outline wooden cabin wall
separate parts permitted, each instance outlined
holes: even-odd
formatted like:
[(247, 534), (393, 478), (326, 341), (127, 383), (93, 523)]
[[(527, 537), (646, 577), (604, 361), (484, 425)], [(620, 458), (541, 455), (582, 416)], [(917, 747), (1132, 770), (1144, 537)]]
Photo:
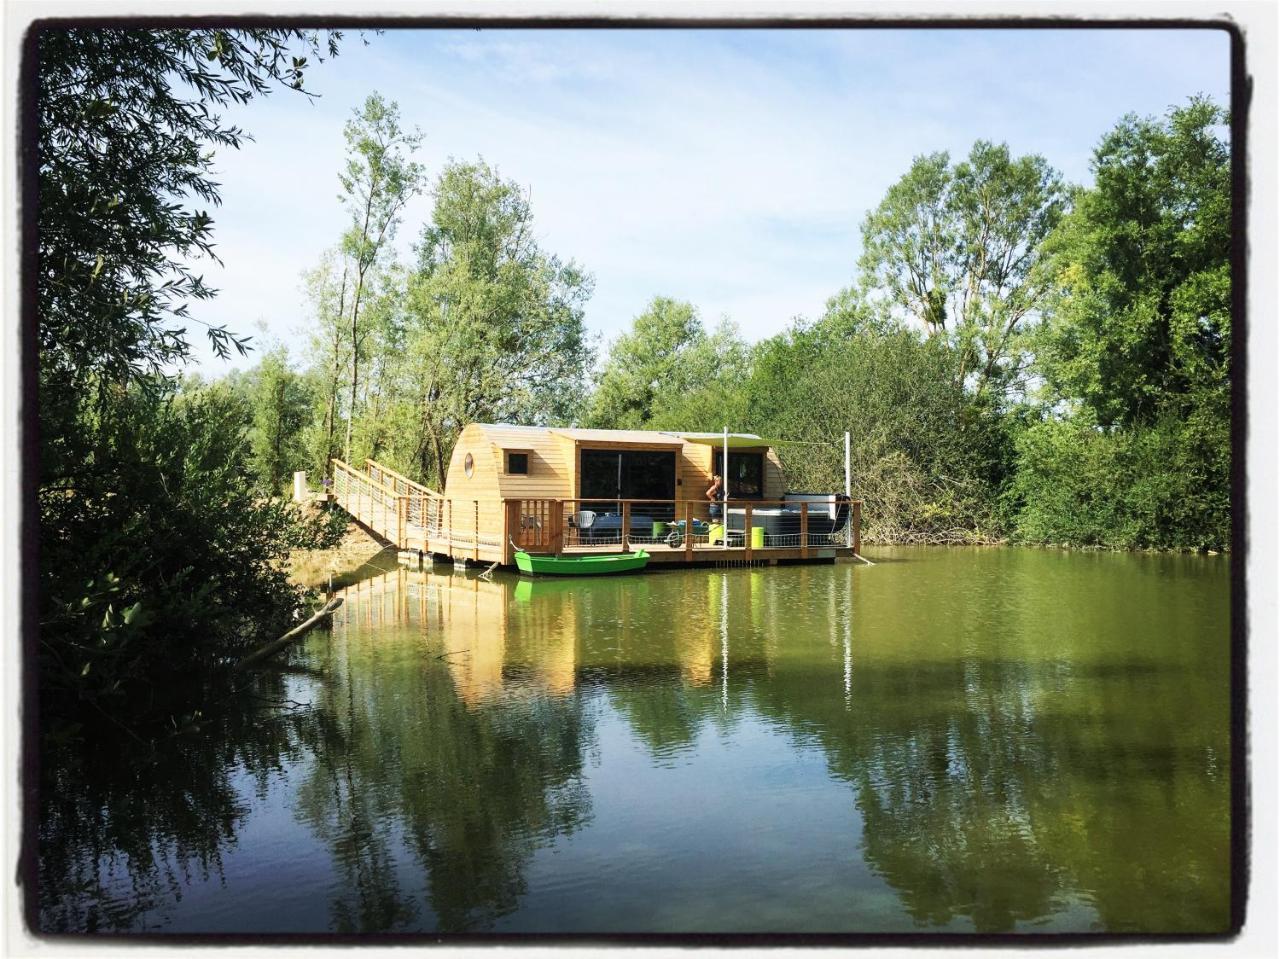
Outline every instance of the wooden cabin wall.
[(787, 483), (781, 462), (775, 450), (770, 448), (767, 453), (763, 468), (763, 495), (765, 499), (774, 500), (781, 500), (787, 491)]
[[(481, 535), (500, 536), (503, 526), (502, 494), (493, 445), (484, 426), (480, 424), (468, 424), (458, 437), (451, 457), (444, 493), (452, 502), (447, 519), (453, 529), (464, 535), (478, 524)], [(469, 452), (473, 458), (473, 475), (468, 478), (465, 473), (465, 457)], [(469, 501), (475, 501), (474, 507)]]
[(682, 484), (678, 489), (678, 498), (697, 501), (700, 505), (694, 512), (695, 518), (704, 518), (708, 517), (706, 494), (711, 482), (712, 452), (710, 448), (700, 444), (684, 443), (680, 458)]
[[(676, 453), (676, 497), (701, 504), (695, 515), (706, 518), (705, 493), (710, 484), (716, 446), (684, 442), (681, 447), (630, 442), (580, 441), (552, 430), (472, 424), (463, 429), (452, 452), (444, 494), (453, 500), (452, 526), (464, 536), (478, 520), (481, 536), (500, 537), (504, 527), (503, 498), (546, 499), (579, 499), (579, 457), (581, 449), (674, 449)], [(765, 452), (763, 497), (768, 500), (781, 499), (786, 491), (786, 480), (776, 451), (739, 449), (730, 452)], [(529, 475), (505, 474), (505, 455), (508, 450), (529, 452)], [(473, 454), (473, 477), (465, 477), (464, 462), (467, 452)]]

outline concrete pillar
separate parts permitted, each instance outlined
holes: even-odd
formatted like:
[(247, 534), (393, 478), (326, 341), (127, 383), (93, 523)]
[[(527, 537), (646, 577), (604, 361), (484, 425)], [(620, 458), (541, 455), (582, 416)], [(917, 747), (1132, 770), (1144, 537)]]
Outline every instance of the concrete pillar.
[(293, 501), (299, 503), (306, 502), (309, 498), (309, 493), (306, 480), (306, 471), (296, 471), (293, 475)]

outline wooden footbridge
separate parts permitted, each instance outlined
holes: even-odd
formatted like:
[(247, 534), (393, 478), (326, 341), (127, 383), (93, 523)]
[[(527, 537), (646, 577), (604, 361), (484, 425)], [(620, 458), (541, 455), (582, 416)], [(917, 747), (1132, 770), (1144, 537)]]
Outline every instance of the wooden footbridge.
[(828, 562), (857, 555), (860, 545), (860, 500), (847, 501), (836, 515), (824, 515), (815, 504), (777, 500), (724, 501), (723, 508), (730, 518), (727, 531), (708, 515), (706, 500), (620, 500), (604, 503), (551, 498), (462, 499), (434, 491), (375, 461), (366, 459), (362, 470), (334, 458), (331, 491), (333, 501), (367, 529), (401, 550), (466, 562), (511, 565), (517, 548), (537, 553), (578, 554), (643, 548), (651, 554), (650, 564), (707, 565), (729, 563)]

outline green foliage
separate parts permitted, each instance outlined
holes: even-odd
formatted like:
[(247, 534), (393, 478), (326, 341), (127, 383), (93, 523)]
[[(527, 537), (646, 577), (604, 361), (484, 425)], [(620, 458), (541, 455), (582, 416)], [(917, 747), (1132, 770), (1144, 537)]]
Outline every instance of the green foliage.
[(303, 285), (310, 305), (311, 333), (309, 340), (307, 377), (313, 383), (315, 405), (304, 429), (303, 442), (308, 454), (310, 467), (319, 475), (328, 475), (329, 460), (343, 453), (338, 441), (338, 423), (344, 411), (342, 386), (351, 364), (351, 350), (345, 318), (347, 289), (350, 267), (337, 250), (325, 251), (318, 266), (303, 274)]
[(946, 335), (960, 358), (954, 374), (979, 392), (990, 390), (1000, 397), (1019, 388), (1028, 357), (1020, 339), (1044, 302), (1048, 284), (1037, 269), (1039, 246), (1057, 223), (1066, 205), (1066, 192), (1058, 173), (1040, 156), (1011, 157), (1008, 147), (978, 140), (966, 159), (953, 167), (946, 152), (918, 157), (907, 174), (890, 188), (882, 202), (863, 222), (863, 289), (873, 293), (875, 307), (902, 324), (917, 323), (931, 335)]
[(1230, 447), (1228, 411), (1204, 408), (1195, 410), (1189, 419), (1170, 416), (1150, 426), (1106, 431), (1091, 425), (1087, 415), (1067, 420), (1049, 419), (1028, 429), (1017, 442), (1018, 468), (1007, 495), (1017, 503), (1017, 536), (1027, 542), (1080, 544), (1115, 548), (1224, 549), (1230, 545), (1230, 502), (1229, 487)]
[(750, 371), (750, 352), (736, 326), (725, 319), (708, 335), (693, 304), (658, 296), (632, 321), (631, 330), (617, 338), (597, 379), (585, 425), (608, 429), (674, 429), (703, 430), (741, 421), (745, 411), (745, 398), (741, 392), (741, 381)]
[[(161, 30), (48, 27), (39, 37), (38, 174), (40, 197), (36, 286), (39, 343), (40, 683), (43, 730), (54, 738), (103, 728), (103, 718), (132, 730), (190, 713), (190, 703), (225, 677), (225, 664), (247, 644), (286, 623), (301, 598), (273, 565), (297, 534), (296, 518), (285, 504), (261, 502), (254, 496), (244, 427), (251, 413), (225, 389), (174, 393), (173, 370), (188, 357), (188, 303), (214, 295), (191, 266), (200, 255), (212, 256), (212, 220), (204, 208), (220, 201), (212, 174), (214, 148), (240, 146), (249, 135), (223, 121), (220, 109), (268, 92), (273, 86), (300, 89), (307, 58), (336, 53), (337, 35), (294, 30)], [(207, 331), (217, 354), (245, 348), (245, 341), (218, 327)]]
[(70, 720), (86, 708), (126, 726), (160, 720), (180, 712), (198, 691), (216, 688), (233, 658), (264, 637), (283, 633), (302, 597), (276, 565), (298, 538), (297, 517), (285, 502), (257, 497), (249, 472), (250, 453), (244, 427), (249, 412), (241, 400), (224, 389), (210, 388), (177, 395), (160, 383), (136, 389), (118, 397), (93, 425), (97, 442), (95, 465), (70, 481), (41, 488), (41, 569), (40, 624), (41, 706), (54, 717)]
[(1058, 396), (1079, 398), (1103, 426), (1151, 423), (1184, 399), (1199, 404), (1202, 392), (1223, 393), (1230, 389), (1230, 150), (1222, 135), (1227, 114), (1207, 100), (1197, 99), (1185, 107), (1172, 110), (1165, 122), (1128, 116), (1099, 144), (1094, 158), (1095, 187), (1078, 195), (1075, 210), (1047, 247), (1059, 293), (1051, 321), (1037, 343), (1040, 367)]
[(349, 159), (339, 176), (342, 192), (339, 197), (347, 208), (350, 224), (342, 239), (342, 252), (352, 260), (358, 272), (365, 272), (375, 263), (383, 244), (393, 238), (405, 203), (422, 189), (424, 174), (422, 165), (408, 158), (419, 146), (423, 137), (419, 131), (406, 131), (401, 127), (398, 104), (373, 92), (343, 128)]
[(267, 495), (278, 496), (290, 481), (294, 471), (306, 468), (306, 454), (301, 431), (309, 413), (312, 402), (311, 392), (302, 376), (290, 368), (286, 349), (278, 345), (264, 356), (248, 376), (248, 400), (252, 413), (252, 424), (249, 434), (251, 449), (251, 463), (261, 488)]
[[(693, 349), (705, 339), (705, 331), (692, 304), (661, 296), (653, 298), (645, 311), (633, 319), (631, 331), (621, 336), (611, 344), (607, 361), (597, 378), (586, 425), (619, 429), (640, 429), (649, 424), (658, 394), (675, 393), (711, 369), (689, 369)], [(705, 352), (699, 359), (706, 360)]]
[[(1019, 534), (1023, 539), (1166, 548), (1225, 548), (1230, 542), (1230, 150), (1222, 135), (1227, 114), (1207, 100), (1195, 99), (1160, 122), (1128, 116), (1102, 140), (1094, 156), (1095, 187), (1079, 194), (1075, 208), (1046, 246), (1058, 291), (1051, 317), (1037, 337), (1038, 366), (1047, 381), (1045, 422), (1029, 431), (1019, 448), (1018, 475), (1011, 493), (1019, 505)], [(1055, 422), (1064, 406), (1069, 414), (1066, 422)]]
[(657, 429), (698, 431), (709, 430), (743, 422), (749, 414), (745, 386), (751, 372), (751, 348), (742, 338), (736, 325), (724, 318), (709, 334), (701, 336), (687, 350), (671, 376), (674, 381), (655, 395), (649, 417), (649, 426)]
[(592, 290), (592, 278), (572, 261), (565, 262), (541, 248), (535, 237), (532, 209), (519, 187), (482, 161), (448, 163), (436, 182), (433, 216), (422, 232), (417, 263), (407, 280), (403, 360), (387, 412), (404, 425), (398, 431), (402, 447), (392, 450), (391, 460), (427, 482), (441, 484), (454, 437), (464, 424), (474, 421), (566, 423), (576, 415), (590, 353), (583, 329), (583, 307)]
[(725, 319), (708, 335), (693, 304), (656, 296), (644, 311), (633, 320), (632, 329), (612, 343), (607, 360), (597, 377), (591, 403), (585, 418), (586, 425), (605, 428), (710, 429), (741, 420), (744, 409), (740, 387), (749, 373), (749, 350), (735, 325)]
[(847, 295), (833, 301), (828, 314), (816, 325), (796, 328), (760, 345), (749, 388), (752, 428), (760, 433), (796, 441), (778, 450), (793, 489), (836, 490), (844, 486), (843, 432), (851, 432), (852, 484), (856, 495), (865, 500), (866, 538), (870, 541), (965, 541), (989, 539), (1000, 535), (998, 517), (992, 507), (999, 480), (1001, 434), (997, 417), (971, 397), (956, 378), (957, 354), (943, 339), (859, 322), (860, 310)]
[(422, 166), (410, 158), (421, 142), (422, 133), (404, 131), (400, 124), (398, 104), (386, 101), (375, 91), (343, 129), (349, 154), (347, 165), (339, 177), (343, 190), (341, 196), (351, 220), (341, 240), (341, 252), (347, 261), (339, 310), (341, 314), (347, 277), (353, 277), (350, 326), (350, 386), (344, 458), (352, 459), (352, 435), (357, 414), (361, 364), (370, 334), (370, 323), (361, 323), (361, 310), (366, 284), (385, 249), (395, 237), (404, 205), (424, 187), (425, 178)]
[[(300, 88), (307, 58), (292, 57), (291, 47), (334, 56), (339, 35), (296, 30), (141, 30), (95, 28), (46, 28), (40, 33), (39, 116), (38, 130), (40, 211), (38, 229), (41, 374), (45, 384), (80, 389), (91, 383), (122, 383), (166, 371), (189, 354), (185, 329), (190, 301), (214, 295), (190, 265), (199, 255), (213, 257), (212, 220), (206, 210), (190, 208), (187, 203), (217, 205), (220, 187), (211, 177), (214, 147), (239, 147), (249, 135), (224, 123), (217, 109), (267, 93), (274, 82)], [(219, 356), (245, 344), (223, 328), (211, 328), (208, 335)]]

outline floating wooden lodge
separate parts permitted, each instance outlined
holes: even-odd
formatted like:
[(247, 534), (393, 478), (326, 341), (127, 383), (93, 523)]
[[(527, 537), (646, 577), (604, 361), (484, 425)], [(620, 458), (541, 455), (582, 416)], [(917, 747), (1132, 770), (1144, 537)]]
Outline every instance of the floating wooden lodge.
[[(443, 492), (433, 491), (369, 459), (362, 470), (334, 459), (331, 490), (338, 504), (361, 523), (401, 549), (456, 560), (511, 565), (516, 550), (569, 555), (645, 548), (652, 564), (701, 564), (731, 562), (829, 561), (854, 555), (860, 547), (860, 502), (845, 494), (789, 492), (774, 442), (753, 435), (557, 428), (472, 424), (463, 429), (454, 448)], [(727, 478), (727, 488), (714, 503), (706, 495), (715, 474)]]

